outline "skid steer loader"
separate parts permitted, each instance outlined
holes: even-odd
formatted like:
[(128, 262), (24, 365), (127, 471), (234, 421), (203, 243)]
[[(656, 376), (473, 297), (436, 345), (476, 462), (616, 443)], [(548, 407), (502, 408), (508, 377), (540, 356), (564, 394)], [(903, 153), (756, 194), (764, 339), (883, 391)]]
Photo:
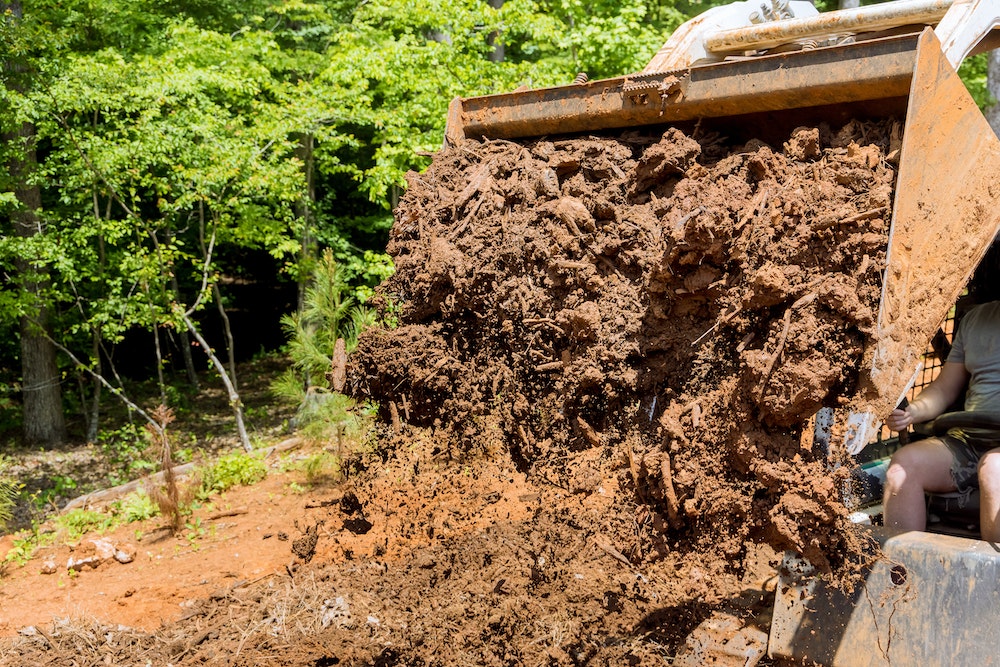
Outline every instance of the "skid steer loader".
[[(833, 125), (857, 118), (904, 118), (885, 270), (875, 338), (864, 361), (862, 388), (843, 412), (817, 415), (816, 422), (839, 437), (829, 445), (856, 455), (877, 437), (881, 421), (913, 387), (926, 348), (1000, 230), (1000, 143), (955, 72), (968, 55), (1000, 46), (1000, 3), (995, 0), (895, 0), (857, 9), (819, 13), (810, 2), (795, 0), (750, 0), (713, 8), (678, 28), (643, 71), (614, 79), (587, 82), (585, 75), (567, 86), (453, 100), (447, 118), (446, 143), (468, 138), (514, 138), (695, 122), (730, 136), (760, 137), (823, 121)], [(885, 555), (851, 595), (827, 588), (806, 562), (786, 556), (766, 648), (773, 660), (837, 666), (1000, 664), (1000, 654), (988, 629), (1000, 629), (1000, 547), (977, 540), (931, 533), (885, 534), (873, 529)], [(712, 664), (753, 665), (763, 651), (749, 643), (713, 651)]]

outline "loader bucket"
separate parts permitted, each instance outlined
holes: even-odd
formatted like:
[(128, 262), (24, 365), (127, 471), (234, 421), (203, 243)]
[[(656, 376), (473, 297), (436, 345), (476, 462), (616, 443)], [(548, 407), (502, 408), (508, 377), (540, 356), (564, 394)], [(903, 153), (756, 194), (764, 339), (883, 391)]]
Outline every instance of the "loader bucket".
[(929, 28), (917, 32), (834, 46), (693, 66), (679, 71), (640, 74), (567, 86), (453, 100), (449, 112), (445, 142), (455, 143), (464, 138), (517, 138), (618, 129), (652, 125), (695, 125), (735, 138), (762, 138), (803, 125), (825, 121), (835, 126), (851, 119), (904, 118), (878, 326), (866, 357), (861, 389), (852, 400), (845, 444), (853, 452), (873, 434), (878, 421), (894, 408), (911, 385), (927, 344), (986, 252), (1000, 225), (1000, 143), (944, 55), (934, 31)]
[(916, 532), (893, 535), (878, 530), (874, 536), (885, 556), (874, 563), (861, 582), (850, 592), (828, 585), (807, 562), (786, 554), (777, 588), (768, 646), (769, 656), (796, 664), (816, 664), (834, 667), (887, 667), (891, 665), (992, 665), (997, 663), (995, 640), (990, 633), (1000, 626), (1000, 564), (994, 544), (959, 537)]

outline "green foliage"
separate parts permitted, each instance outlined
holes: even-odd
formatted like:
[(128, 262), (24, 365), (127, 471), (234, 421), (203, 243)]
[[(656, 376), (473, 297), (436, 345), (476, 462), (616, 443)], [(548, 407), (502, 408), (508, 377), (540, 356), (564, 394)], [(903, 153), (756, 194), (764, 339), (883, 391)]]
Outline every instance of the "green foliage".
[(360, 405), (353, 399), (338, 392), (314, 391), (307, 395), (296, 414), (296, 426), (300, 434), (308, 440), (323, 441), (335, 439), (340, 443), (343, 438), (358, 439), (368, 432), (373, 420), (373, 411), (365, 404)]
[(0, 453), (0, 529), (5, 528), (7, 523), (11, 520), (13, 511), (22, 485), (8, 478), (8, 471), (10, 463), (8, 458)]
[(55, 532), (41, 532), (37, 526), (29, 530), (18, 532), (11, 547), (3, 560), (3, 564), (12, 563), (21, 566), (25, 565), (31, 558), (37, 549), (53, 543), (56, 538)]
[(199, 497), (205, 499), (214, 494), (221, 493), (235, 486), (242, 485), (251, 485), (264, 479), (267, 475), (267, 467), (263, 460), (258, 456), (240, 451), (221, 456), (217, 461), (203, 472), (202, 481)]
[(34, 491), (27, 498), (37, 512), (44, 514), (59, 507), (61, 503), (75, 495), (78, 484), (72, 477), (56, 474), (47, 478), (50, 485), (45, 488)]
[[(321, 388), (315, 384), (321, 381), (325, 385), (325, 375), (332, 365), (337, 339), (344, 339), (346, 353), (354, 349), (361, 331), (375, 322), (375, 312), (355, 304), (341, 266), (334, 258), (332, 250), (327, 249), (316, 264), (311, 281), (305, 292), (302, 313), (285, 315), (281, 320), (289, 339), (288, 349), (293, 368), (272, 386), (274, 394), (303, 405), (309, 395)], [(309, 417), (308, 408), (302, 418)]]
[(315, 486), (327, 483), (340, 481), (342, 477), (342, 462), (339, 456), (324, 450), (309, 455), (301, 464), (301, 469), (305, 477), (305, 482), (310, 486)]
[(983, 53), (966, 59), (959, 68), (958, 73), (978, 106), (982, 109), (997, 102), (988, 92), (987, 81), (988, 53)]
[(97, 443), (112, 468), (109, 477), (109, 482), (114, 485), (123, 483), (149, 473), (156, 468), (155, 453), (150, 451), (149, 432), (135, 424), (127, 424), (119, 428), (104, 431), (99, 434)]
[(129, 494), (113, 504), (113, 511), (116, 517), (125, 523), (131, 523), (148, 519), (158, 515), (159, 509), (151, 497), (145, 492), (140, 490)]
[(77, 540), (85, 534), (90, 532), (107, 530), (115, 524), (115, 519), (113, 515), (97, 511), (82, 509), (74, 509), (58, 516), (54, 522), (58, 530), (62, 531), (68, 540)]

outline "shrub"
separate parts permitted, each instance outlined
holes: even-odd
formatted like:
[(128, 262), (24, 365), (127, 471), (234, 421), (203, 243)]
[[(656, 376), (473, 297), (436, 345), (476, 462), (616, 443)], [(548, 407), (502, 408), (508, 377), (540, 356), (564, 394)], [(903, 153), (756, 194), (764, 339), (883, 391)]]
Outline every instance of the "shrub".
[(203, 499), (215, 493), (221, 493), (235, 486), (242, 485), (250, 485), (260, 481), (267, 476), (267, 468), (263, 460), (257, 456), (240, 451), (221, 456), (215, 463), (203, 471), (201, 487), (198, 496)]
[(159, 513), (159, 509), (151, 497), (145, 492), (141, 490), (129, 494), (115, 504), (115, 513), (124, 523), (131, 523), (144, 520), (155, 516)]

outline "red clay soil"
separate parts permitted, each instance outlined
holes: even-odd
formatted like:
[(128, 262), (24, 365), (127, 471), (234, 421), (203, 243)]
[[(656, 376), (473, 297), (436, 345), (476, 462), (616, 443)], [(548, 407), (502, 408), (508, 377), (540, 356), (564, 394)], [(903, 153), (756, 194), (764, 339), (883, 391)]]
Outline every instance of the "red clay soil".
[[(263, 487), (231, 491), (200, 517), (207, 532), (194, 552), (184, 534), (140, 543), (135, 563), (105, 565), (72, 577), (40, 574), (37, 559), (0, 577), (0, 615), (10, 636), (0, 644), (0, 664), (231, 665), (671, 665), (692, 629), (719, 609), (764, 626), (776, 552), (791, 547), (845, 580), (865, 556), (842, 501), (846, 475), (813, 447), (801, 424), (823, 405), (835, 405), (858, 390), (857, 368), (870, 338), (883, 267), (894, 172), (888, 153), (888, 126), (855, 122), (843, 128), (800, 128), (775, 145), (729, 145), (716, 135), (654, 134), (466, 143), (441, 151), (425, 174), (412, 175), (389, 244), (398, 272), (381, 290), (382, 304), (399, 326), (368, 331), (348, 364), (348, 388), (356, 397), (377, 400), (384, 420), (373, 437), (346, 459), (347, 480), (301, 493), (288, 492), (296, 473), (273, 472)], [(248, 514), (210, 518), (226, 507), (247, 507)]]
[(796, 550), (827, 570), (855, 565), (862, 551), (841, 500), (847, 466), (832, 472), (827, 456), (802, 439), (802, 423), (824, 405), (835, 406), (857, 390), (857, 371), (874, 326), (885, 256), (895, 170), (887, 160), (890, 125), (853, 122), (841, 129), (797, 127), (778, 150), (757, 141), (730, 147), (717, 135), (689, 136), (675, 128), (658, 135), (628, 132), (620, 136), (463, 143), (440, 153), (425, 174), (415, 175), (398, 210), (389, 248), (398, 271), (383, 288), (387, 304), (398, 310), (400, 327), (368, 332), (353, 356), (349, 379), (356, 395), (376, 399), (392, 422), (440, 426), (467, 448), (486, 438), (502, 441), (518, 469), (569, 489), (588, 484), (563, 463), (569, 454), (593, 449), (619, 470), (622, 486), (631, 490), (664, 540), (738, 564), (750, 541)]

